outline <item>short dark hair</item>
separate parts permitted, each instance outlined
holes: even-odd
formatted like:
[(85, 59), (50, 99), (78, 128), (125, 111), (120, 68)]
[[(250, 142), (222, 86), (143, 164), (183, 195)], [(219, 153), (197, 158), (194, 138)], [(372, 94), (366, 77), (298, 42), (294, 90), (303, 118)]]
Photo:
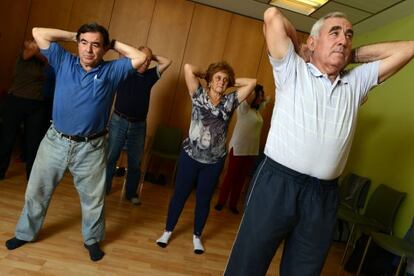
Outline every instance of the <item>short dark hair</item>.
[(206, 72), (205, 79), (208, 84), (212, 79), (213, 75), (218, 72), (223, 72), (227, 74), (228, 76), (228, 87), (230, 87), (234, 86), (235, 82), (235, 76), (233, 68), (225, 61), (221, 61), (219, 62), (210, 64)]
[(77, 41), (79, 42), (81, 34), (90, 32), (95, 33), (101, 33), (101, 34), (103, 38), (103, 45), (105, 48), (110, 45), (109, 33), (108, 32), (106, 28), (99, 24), (95, 22), (91, 22), (93, 23), (88, 23), (84, 24), (78, 29), (76, 37)]

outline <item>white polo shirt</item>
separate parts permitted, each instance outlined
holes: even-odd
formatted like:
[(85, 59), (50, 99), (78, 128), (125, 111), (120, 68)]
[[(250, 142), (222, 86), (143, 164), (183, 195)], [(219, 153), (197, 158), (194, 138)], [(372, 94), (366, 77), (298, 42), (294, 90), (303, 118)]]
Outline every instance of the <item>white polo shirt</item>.
[(333, 83), (312, 64), (307, 63), (295, 53), (292, 42), (285, 57), (279, 61), (269, 56), (270, 62), (273, 68), (273, 73), (277, 90), (276, 101), (272, 115), (271, 124), (265, 148), (265, 154), (277, 162), (296, 171), (321, 179), (328, 180), (338, 177), (344, 169), (354, 135), (359, 107), (367, 93), (378, 83), (379, 61), (363, 64), (349, 71), (344, 71)]

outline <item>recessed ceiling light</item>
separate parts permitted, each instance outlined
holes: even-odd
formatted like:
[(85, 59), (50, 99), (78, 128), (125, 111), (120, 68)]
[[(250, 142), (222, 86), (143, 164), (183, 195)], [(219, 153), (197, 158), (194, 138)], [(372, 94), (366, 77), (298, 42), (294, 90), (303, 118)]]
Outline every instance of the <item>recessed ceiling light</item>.
[(305, 15), (309, 15), (330, 0), (271, 0), (268, 4), (272, 5), (289, 10), (300, 13)]

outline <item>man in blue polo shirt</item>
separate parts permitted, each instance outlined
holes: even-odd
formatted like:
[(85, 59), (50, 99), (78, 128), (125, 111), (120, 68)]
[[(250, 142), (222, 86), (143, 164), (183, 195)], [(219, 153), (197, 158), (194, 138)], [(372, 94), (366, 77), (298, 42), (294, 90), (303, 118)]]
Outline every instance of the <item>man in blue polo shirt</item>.
[[(146, 121), (149, 105), (151, 89), (158, 80), (160, 76), (171, 64), (171, 60), (165, 57), (158, 55), (153, 55), (151, 49), (142, 45), (139, 50), (145, 53), (147, 57), (146, 61), (135, 72), (131, 74), (118, 86), (117, 91), (114, 109), (109, 125), (108, 159), (106, 185), (106, 193), (110, 193), (112, 182), (116, 167), (116, 163), (120, 155), (122, 149), (126, 144), (128, 165), (125, 191), (126, 189), (125, 198), (135, 205), (139, 205), (140, 201), (137, 194), (137, 190), (141, 174), (140, 171), (140, 164), (144, 149), (146, 130)], [(158, 66), (148, 69), (148, 68), (152, 60), (156, 62)]]
[[(94, 23), (81, 25), (77, 33), (55, 29), (43, 28), (33, 28), (33, 36), (42, 52), (56, 72), (56, 83), (53, 110), (53, 123), (41, 143), (33, 166), (25, 196), (25, 204), (21, 215), (16, 227), (15, 237), (6, 242), (6, 247), (10, 250), (16, 249), (28, 242), (35, 240), (44, 220), (49, 203), (54, 190), (68, 168), (72, 174), (75, 186), (80, 196), (82, 215), (82, 231), (85, 247), (89, 252), (91, 260), (96, 261), (101, 260), (105, 253), (99, 248), (99, 242), (103, 240), (105, 227), (104, 218), (105, 177), (106, 163), (106, 128), (114, 93), (119, 82), (126, 78), (129, 73), (138, 68), (146, 61), (146, 55), (137, 49), (115, 40), (110, 41), (108, 32), (104, 27)], [(73, 55), (65, 50), (54, 41), (72, 41), (78, 44), (78, 56)], [(113, 49), (128, 58), (108, 62), (103, 61), (103, 57), (108, 49)]]
[[(313, 26), (307, 42), (307, 51), (301, 51), (296, 38), (296, 32), (293, 26), (277, 8), (269, 8), (264, 15), (264, 32), (277, 90), (277, 100), (275, 104), (265, 150), (266, 157), (256, 171), (242, 221), (224, 275), (265, 275), (279, 244), (284, 240), (284, 247), (280, 265), (280, 275), (320, 275), (332, 238), (338, 203), (338, 193), (337, 180), (344, 168), (354, 135), (359, 108), (372, 88), (394, 74), (414, 57), (414, 41), (404, 41), (380, 43), (362, 46), (352, 51), (352, 42), (353, 34), (352, 25), (343, 13), (335, 12), (322, 17)], [(343, 69), (350, 63), (364, 63), (348, 71)], [(309, 53), (308, 57), (303, 58), (297, 53)]]

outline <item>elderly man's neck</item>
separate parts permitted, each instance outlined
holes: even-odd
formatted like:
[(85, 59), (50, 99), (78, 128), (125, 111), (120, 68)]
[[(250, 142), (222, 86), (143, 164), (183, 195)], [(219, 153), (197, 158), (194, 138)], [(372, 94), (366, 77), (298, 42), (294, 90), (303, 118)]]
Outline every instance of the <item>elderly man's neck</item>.
[(312, 60), (309, 62), (312, 63), (322, 74), (327, 75), (328, 79), (333, 83), (336, 79), (338, 75), (342, 72), (345, 67), (344, 66), (340, 67), (332, 65), (324, 64), (316, 62)]

